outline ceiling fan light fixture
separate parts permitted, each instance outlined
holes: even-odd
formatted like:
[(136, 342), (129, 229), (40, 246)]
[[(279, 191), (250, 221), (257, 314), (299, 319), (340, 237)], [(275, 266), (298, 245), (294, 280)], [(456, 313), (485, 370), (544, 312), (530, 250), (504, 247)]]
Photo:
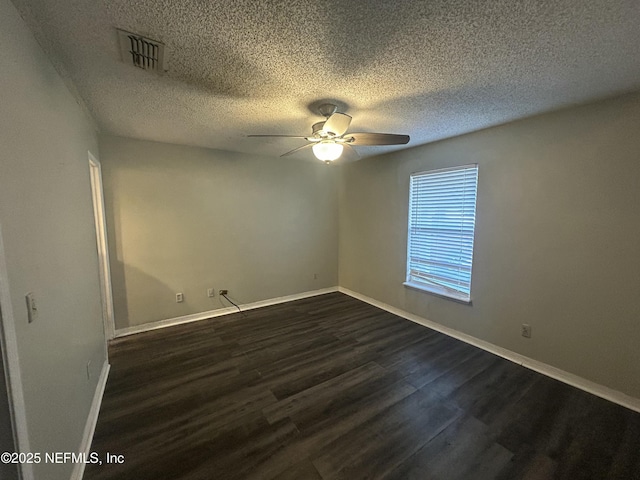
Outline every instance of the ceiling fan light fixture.
[(319, 160), (327, 162), (328, 161), (333, 161), (339, 158), (343, 151), (343, 145), (332, 141), (322, 141), (313, 145), (312, 148), (314, 154)]
[(311, 147), (315, 157), (324, 162), (329, 163), (338, 159), (342, 155), (345, 144), (352, 159), (359, 157), (353, 146), (380, 146), (403, 145), (408, 143), (411, 138), (407, 135), (366, 132), (368, 133), (347, 133), (352, 119), (349, 115), (337, 111), (337, 106), (330, 104), (320, 106), (320, 111), (327, 119), (316, 123), (312, 127), (312, 136), (286, 135), (247, 135), (251, 137), (257, 137), (304, 138), (308, 143), (282, 154), (281, 157), (292, 155), (302, 150)]

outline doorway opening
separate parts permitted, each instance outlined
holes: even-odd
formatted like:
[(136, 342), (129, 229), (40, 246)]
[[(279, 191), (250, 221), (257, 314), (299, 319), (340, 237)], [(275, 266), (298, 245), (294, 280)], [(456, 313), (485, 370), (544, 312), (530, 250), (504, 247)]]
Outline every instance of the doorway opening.
[(107, 236), (104, 203), (102, 179), (100, 162), (89, 152), (88, 152), (93, 206), (96, 234), (102, 304), (105, 339), (107, 342), (115, 337), (115, 328), (113, 310), (113, 305)]
[[(27, 425), (26, 412), (18, 353), (15, 319), (11, 302), (9, 283), (1, 226), (0, 227), (0, 377), (0, 441), (0, 452), (30, 452)], [(27, 463), (20, 464), (8, 464), (0, 468), (0, 478), (27, 480), (33, 480), (34, 476), (32, 464)]]

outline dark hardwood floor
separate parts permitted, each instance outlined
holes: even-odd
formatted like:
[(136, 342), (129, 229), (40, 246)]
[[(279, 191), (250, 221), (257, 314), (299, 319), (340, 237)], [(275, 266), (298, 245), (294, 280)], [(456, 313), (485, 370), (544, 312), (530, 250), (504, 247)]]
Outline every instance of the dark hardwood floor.
[(104, 459), (105, 452), (124, 455), (124, 464), (87, 465), (84, 479), (213, 479), (310, 480), (350, 479), (534, 480), (551, 479), (640, 479), (640, 415), (441, 334), (344, 295), (335, 293), (279, 305), (114, 340), (110, 349), (111, 370), (92, 447)]

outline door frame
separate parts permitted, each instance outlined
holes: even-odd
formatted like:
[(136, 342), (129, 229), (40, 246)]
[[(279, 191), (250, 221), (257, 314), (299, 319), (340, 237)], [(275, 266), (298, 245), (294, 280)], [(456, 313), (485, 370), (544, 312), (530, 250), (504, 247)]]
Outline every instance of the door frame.
[(107, 342), (115, 337), (115, 327), (112, 290), (109, 257), (109, 253), (106, 224), (101, 166), (100, 163), (91, 152), (88, 152), (89, 168), (91, 186), (92, 202), (95, 224), (98, 258), (103, 317), (105, 340)]
[[(7, 388), (14, 442), (17, 452), (26, 453), (31, 452), (28, 434), (26, 411), (19, 360), (15, 321), (12, 307), (8, 276), (2, 232), (2, 225), (0, 225), (0, 331), (1, 353), (3, 357), (4, 372)], [(20, 480), (34, 480), (33, 466), (27, 463), (18, 464), (18, 472)]]

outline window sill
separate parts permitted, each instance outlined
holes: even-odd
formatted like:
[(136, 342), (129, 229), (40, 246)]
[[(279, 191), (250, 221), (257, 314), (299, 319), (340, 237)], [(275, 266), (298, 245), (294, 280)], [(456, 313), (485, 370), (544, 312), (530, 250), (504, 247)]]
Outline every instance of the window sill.
[(458, 294), (438, 289), (427, 285), (410, 282), (405, 282), (402, 284), (406, 287), (424, 292), (449, 300), (455, 301), (455, 302), (467, 305), (472, 305), (472, 300), (468, 298), (462, 294)]

